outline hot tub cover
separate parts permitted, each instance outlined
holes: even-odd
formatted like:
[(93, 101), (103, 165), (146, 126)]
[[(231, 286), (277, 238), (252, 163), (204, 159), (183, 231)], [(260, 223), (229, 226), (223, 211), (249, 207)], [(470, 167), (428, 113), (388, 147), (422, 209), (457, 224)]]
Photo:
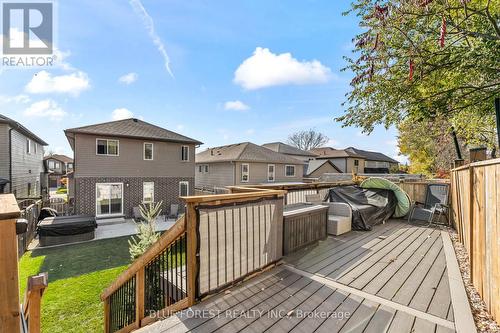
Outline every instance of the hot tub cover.
[(96, 220), (94, 216), (86, 215), (77, 215), (75, 216), (66, 216), (48, 217), (42, 220), (38, 225), (37, 229), (39, 236), (60, 236), (77, 235), (86, 233), (94, 231), (97, 227)]
[(393, 217), (398, 218), (402, 217), (408, 214), (411, 207), (411, 203), (408, 194), (398, 186), (394, 183), (386, 179), (377, 177), (372, 177), (363, 181), (360, 186), (363, 188), (378, 189), (385, 189), (393, 191), (397, 199), (397, 203)]
[(371, 230), (372, 226), (383, 222), (387, 220), (393, 215), (397, 202), (396, 198), (393, 191), (384, 189), (367, 189), (357, 186), (340, 186), (329, 190), (329, 197), (331, 202), (341, 202), (349, 204), (353, 211), (352, 226), (352, 230)]

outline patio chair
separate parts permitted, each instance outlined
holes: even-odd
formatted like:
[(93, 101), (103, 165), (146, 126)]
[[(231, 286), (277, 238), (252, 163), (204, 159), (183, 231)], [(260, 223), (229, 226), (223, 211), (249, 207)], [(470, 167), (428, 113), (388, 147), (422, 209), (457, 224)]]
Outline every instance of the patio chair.
[(133, 212), (133, 219), (135, 222), (139, 222), (144, 221), (144, 220), (141, 213), (139, 206), (132, 208)]
[(351, 231), (352, 219), (352, 207), (345, 203), (335, 202), (326, 202), (322, 204), (329, 207), (328, 214), (327, 229), (327, 233), (333, 235), (339, 235)]
[(418, 202), (414, 203), (408, 217), (408, 222), (415, 220), (427, 221), (429, 226), (433, 223), (439, 222), (442, 216), (445, 216), (448, 225), (448, 219), (447, 214), (449, 206), (449, 184), (428, 184), (427, 187), (425, 201), (424, 203)]
[(177, 219), (179, 215), (179, 205), (177, 204), (171, 204), (169, 213), (167, 217), (170, 218)]
[(306, 200), (307, 203), (318, 204), (322, 204), (321, 194), (310, 194), (305, 196)]

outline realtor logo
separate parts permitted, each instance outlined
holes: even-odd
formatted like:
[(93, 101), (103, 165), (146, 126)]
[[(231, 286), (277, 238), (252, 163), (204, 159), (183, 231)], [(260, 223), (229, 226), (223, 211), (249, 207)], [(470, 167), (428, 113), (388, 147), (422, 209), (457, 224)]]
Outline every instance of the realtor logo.
[(2, 23), (3, 45), (3, 54), (8, 55), (35, 54), (39, 55), (46, 54), (52, 54), (53, 50), (53, 3), (22, 3), (10, 2), (2, 4)]

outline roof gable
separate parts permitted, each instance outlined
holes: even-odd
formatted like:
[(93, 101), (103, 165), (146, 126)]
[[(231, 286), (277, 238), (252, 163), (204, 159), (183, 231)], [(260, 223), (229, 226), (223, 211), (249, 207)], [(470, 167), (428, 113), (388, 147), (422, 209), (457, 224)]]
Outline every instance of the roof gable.
[(102, 123), (86, 126), (68, 129), (65, 130), (66, 135), (74, 133), (109, 136), (132, 138), (141, 139), (146, 139), (158, 141), (164, 141), (197, 144), (202, 144), (201, 142), (185, 136), (160, 127), (135, 118), (126, 119)]
[(307, 176), (311, 174), (315, 171), (319, 169), (321, 167), (326, 164), (330, 164), (338, 173), (342, 173), (340, 169), (329, 160), (327, 159), (323, 159), (319, 160), (313, 160), (309, 161), (304, 173)]
[(369, 151), (358, 149), (353, 147), (349, 147), (344, 150), (349, 151), (351, 151), (357, 154), (362, 156), (367, 160), (376, 161), (380, 161), (394, 163), (399, 163), (398, 161), (382, 153), (378, 152)]
[(53, 154), (44, 157), (44, 160), (52, 159), (57, 160), (64, 163), (73, 163), (73, 158), (71, 158), (65, 155), (61, 154)]

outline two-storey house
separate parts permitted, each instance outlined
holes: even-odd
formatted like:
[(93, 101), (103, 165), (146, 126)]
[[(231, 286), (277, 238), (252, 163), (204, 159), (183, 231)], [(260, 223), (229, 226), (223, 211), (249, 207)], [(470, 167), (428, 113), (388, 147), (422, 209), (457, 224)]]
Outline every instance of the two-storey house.
[(196, 187), (200, 189), (212, 189), (221, 188), (231, 185), (243, 185), (273, 183), (295, 183), (303, 181), (304, 167), (305, 162), (289, 156), (249, 142), (245, 142), (225, 146), (210, 148), (196, 155)]
[(40, 197), (42, 194), (42, 189), (43, 179), (45, 172), (43, 165), (44, 146), (48, 146), (46, 142), (18, 122), (3, 115), (0, 115), (0, 193), (13, 193), (18, 198), (29, 198)]
[(65, 130), (65, 134), (74, 152), (74, 170), (69, 179), (70, 198), (73, 202), (76, 214), (94, 214), (98, 217), (132, 216), (133, 208), (143, 203), (158, 202), (162, 201), (166, 209), (173, 203), (181, 203), (179, 197), (194, 194), (195, 158), (195, 147), (202, 142), (137, 119), (126, 119)]
[(43, 158), (49, 171), (48, 182), (50, 188), (57, 188), (63, 185), (61, 181), (64, 177), (67, 177), (67, 174), (73, 171), (73, 159), (65, 155), (57, 154), (53, 154)]

